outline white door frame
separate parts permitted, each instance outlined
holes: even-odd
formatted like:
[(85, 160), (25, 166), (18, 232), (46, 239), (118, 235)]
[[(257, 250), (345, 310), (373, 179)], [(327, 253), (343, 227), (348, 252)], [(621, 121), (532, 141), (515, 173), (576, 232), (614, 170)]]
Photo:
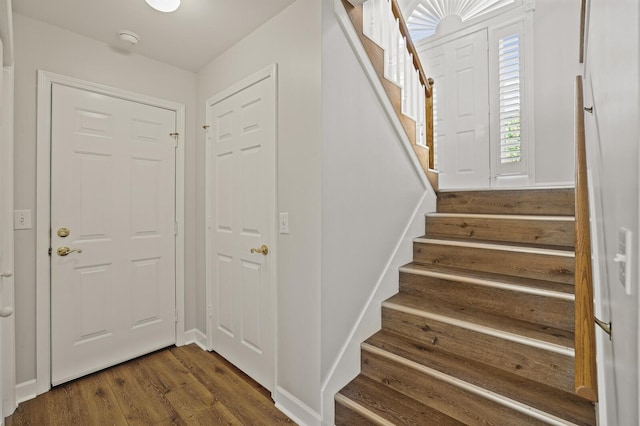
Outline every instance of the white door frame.
[(176, 130), (179, 135), (176, 153), (176, 189), (175, 212), (178, 225), (176, 240), (176, 266), (175, 273), (177, 321), (176, 326), (176, 346), (183, 345), (185, 341), (184, 284), (184, 184), (185, 158), (185, 105), (65, 76), (38, 69), (37, 108), (37, 130), (36, 141), (37, 145), (36, 210), (36, 377), (36, 393), (41, 394), (51, 389), (51, 292), (50, 257), (48, 253), (50, 246), (50, 233), (51, 133), (51, 120), (52, 84), (58, 84), (152, 106), (176, 111)]
[[(274, 133), (276, 156), (275, 154), (274, 176), (266, 177), (272, 179), (274, 191), (273, 210), (270, 214), (270, 221), (272, 228), (273, 241), (268, 256), (273, 256), (271, 274), (271, 303), (273, 315), (272, 324), (274, 344), (274, 391), (277, 386), (278, 335), (277, 326), (278, 321), (277, 298), (277, 271), (278, 261), (277, 254), (278, 238), (277, 211), (278, 205), (277, 166), (278, 130), (277, 64), (274, 63), (213, 96), (207, 99), (205, 104), (206, 118), (207, 124), (212, 122), (209, 111), (209, 105), (219, 102), (256, 83), (267, 78), (272, 79), (270, 88), (273, 92), (275, 105), (275, 120)], [(205, 251), (206, 279), (206, 342), (208, 350), (213, 350), (212, 343), (212, 302), (213, 292), (211, 278), (211, 265), (209, 261), (211, 250), (212, 217), (211, 204), (211, 189), (210, 180), (213, 172), (209, 161), (211, 154), (211, 150), (209, 142), (209, 135), (207, 133), (205, 147), (205, 195), (206, 211), (205, 215), (206, 243)]]

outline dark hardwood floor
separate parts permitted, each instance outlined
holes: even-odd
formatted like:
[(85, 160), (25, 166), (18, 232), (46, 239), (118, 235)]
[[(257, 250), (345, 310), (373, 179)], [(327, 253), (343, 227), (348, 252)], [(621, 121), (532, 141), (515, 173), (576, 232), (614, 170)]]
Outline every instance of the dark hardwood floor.
[(269, 392), (217, 354), (204, 351), (193, 344), (187, 346), (170, 348), (153, 353), (59, 386), (50, 391), (20, 405), (14, 414), (6, 420), (6, 426), (31, 425), (43, 426), (52, 425), (232, 425), (254, 425), (295, 424), (277, 409), (270, 397)]

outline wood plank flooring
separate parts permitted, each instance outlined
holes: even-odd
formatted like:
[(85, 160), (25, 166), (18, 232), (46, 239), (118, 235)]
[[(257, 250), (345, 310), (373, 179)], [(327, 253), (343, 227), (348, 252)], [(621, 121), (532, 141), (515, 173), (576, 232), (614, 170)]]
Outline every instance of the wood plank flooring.
[(204, 351), (193, 344), (188, 346), (168, 348), (56, 387), (49, 392), (21, 404), (13, 415), (6, 419), (6, 426), (31, 425), (43, 426), (74, 425), (255, 425), (295, 424), (275, 407), (269, 392), (217, 354)]

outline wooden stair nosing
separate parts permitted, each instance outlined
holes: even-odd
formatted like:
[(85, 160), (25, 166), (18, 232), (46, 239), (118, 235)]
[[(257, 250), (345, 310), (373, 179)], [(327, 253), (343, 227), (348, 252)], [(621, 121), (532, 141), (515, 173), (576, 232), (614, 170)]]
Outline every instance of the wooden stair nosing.
[[(387, 420), (373, 412), (367, 409), (363, 406), (353, 401), (342, 394), (337, 393), (334, 398), (337, 406), (339, 404), (352, 411), (362, 418), (368, 422), (373, 422), (378, 425), (383, 426), (395, 426), (395, 424)], [(336, 425), (342, 424), (337, 421), (336, 420)], [(349, 424), (354, 424), (350, 422)], [(350, 421), (353, 419), (349, 419)]]
[(386, 330), (381, 330), (368, 339), (365, 343), (378, 349), (395, 355), (475, 386), (519, 402), (526, 406), (539, 407), (540, 410), (565, 419), (576, 424), (594, 426), (596, 424), (594, 407), (591, 402), (571, 392), (566, 392), (537, 381), (525, 378), (492, 366), (486, 365), (474, 359), (470, 359), (465, 356), (446, 352), (435, 346), (426, 345)]
[[(363, 351), (385, 359), (392, 363), (396, 363), (412, 370), (417, 374), (424, 374), (446, 384), (460, 389), (473, 395), (478, 396), (498, 405), (502, 406), (536, 420), (544, 422), (544, 424), (561, 425), (573, 425), (575, 424), (552, 414), (539, 410), (534, 407), (489, 390), (413, 361), (402, 357), (385, 350), (369, 344), (365, 342), (361, 346)], [(450, 417), (454, 414), (444, 413)], [(398, 393), (403, 391), (396, 390)]]
[(570, 258), (575, 258), (575, 253), (573, 248), (561, 249), (539, 245), (518, 243), (500, 242), (482, 240), (474, 241), (457, 238), (427, 238), (423, 236), (413, 239), (414, 244), (415, 243), (441, 245), (458, 247), (462, 247), (480, 249), (538, 255), (563, 257)]
[(418, 309), (389, 301), (384, 301), (382, 307), (384, 308), (436, 321), (460, 328), (516, 343), (569, 357), (575, 357), (574, 349), (571, 347), (534, 338), (508, 331), (503, 330), (489, 326), (475, 323), (445, 315), (438, 314)]
[(575, 223), (575, 216), (553, 215), (537, 215), (515, 214), (501, 214), (493, 213), (495, 214), (483, 213), (460, 213), (438, 212), (429, 212), (424, 214), (426, 218), (465, 218), (488, 219), (522, 220), (538, 221), (543, 222), (549, 221), (564, 222), (570, 222)]
[(575, 300), (574, 289), (573, 285), (544, 280), (507, 275), (456, 267), (445, 265), (411, 262), (401, 267), (399, 271), (438, 278), (446, 279), (455, 277), (455, 280), (461, 282), (481, 285), (494, 286), (498, 288), (507, 288), (516, 287), (524, 292), (531, 292), (536, 295), (538, 291), (545, 292), (539, 294), (551, 297), (556, 297), (566, 300)]

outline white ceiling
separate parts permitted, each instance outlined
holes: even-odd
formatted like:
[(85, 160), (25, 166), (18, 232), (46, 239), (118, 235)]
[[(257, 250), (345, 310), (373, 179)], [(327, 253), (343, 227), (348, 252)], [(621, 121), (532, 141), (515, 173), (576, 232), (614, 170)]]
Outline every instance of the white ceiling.
[(17, 0), (12, 2), (14, 12), (120, 47), (118, 36), (120, 30), (129, 30), (140, 35), (140, 43), (134, 48), (134, 52), (195, 72), (296, 0), (183, 0), (179, 9), (172, 13), (164, 13), (153, 10), (144, 0)]

